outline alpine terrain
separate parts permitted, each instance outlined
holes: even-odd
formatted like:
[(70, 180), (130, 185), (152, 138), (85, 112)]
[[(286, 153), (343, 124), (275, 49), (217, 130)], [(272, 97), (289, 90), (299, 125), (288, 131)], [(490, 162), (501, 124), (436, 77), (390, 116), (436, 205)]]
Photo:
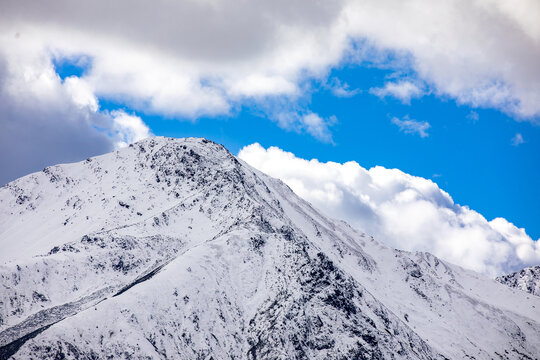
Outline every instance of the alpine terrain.
[(204, 139), (152, 138), (83, 162), (50, 167), (7, 184), (0, 189), (0, 359), (448, 359), (536, 359), (540, 357), (540, 298), (441, 260), (428, 253), (397, 251), (337, 220), (327, 218), (293, 193), (287, 186), (240, 161), (220, 145)]
[(527, 292), (534, 295), (540, 296), (540, 266), (532, 266), (510, 274), (502, 276), (496, 278), (496, 280), (511, 287), (519, 289)]

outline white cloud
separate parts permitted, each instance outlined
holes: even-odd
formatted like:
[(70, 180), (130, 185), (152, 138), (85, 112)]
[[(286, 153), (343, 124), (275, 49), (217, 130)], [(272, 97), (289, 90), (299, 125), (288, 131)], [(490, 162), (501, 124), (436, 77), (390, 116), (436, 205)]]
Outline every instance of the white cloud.
[(83, 81), (79, 78), (75, 76), (70, 76), (64, 80), (64, 86), (69, 94), (70, 94), (73, 102), (82, 108), (86, 108), (93, 112), (97, 112), (99, 109), (98, 100), (94, 94), (88, 83)]
[(104, 114), (96, 112), (97, 102), (91, 91), (86, 88), (85, 83), (71, 78), (62, 82), (55, 72), (49, 58), (38, 53), (27, 50), (23, 57), (16, 52), (0, 53), (0, 129), (0, 159), (0, 185), (49, 165), (76, 161), (112, 150), (113, 146), (110, 138), (104, 133), (97, 131), (96, 127), (107, 128), (109, 120)]
[(323, 119), (318, 115), (314, 113), (310, 113), (302, 117), (302, 123), (306, 131), (307, 132), (316, 138), (324, 142), (332, 142), (332, 137), (329, 128), (331, 126), (338, 120), (334, 117), (330, 117), (329, 119)]
[(516, 133), (514, 137), (512, 138), (511, 142), (513, 146), (518, 146), (524, 143), (525, 142), (521, 133)]
[[(0, 79), (4, 108), (19, 110), (3, 113), (2, 127), (22, 126), (29, 110), (24, 112), (22, 101), (35, 101), (29, 107), (37, 112), (33, 126), (49, 126), (52, 122), (42, 114), (55, 114), (57, 127), (88, 129), (89, 138), (100, 137), (95, 123), (105, 122), (108, 129), (112, 123), (97, 108), (99, 98), (111, 99), (140, 112), (185, 118), (234, 114), (235, 110), (248, 103), (268, 109), (275, 99), (287, 98), (291, 108), (269, 109), (267, 115), (297, 112), (298, 116), (288, 116), (289, 127), (331, 142), (331, 118), (304, 117), (309, 113), (310, 94), (318, 86), (311, 86), (311, 79), (325, 84), (331, 70), (358, 62), (391, 69), (397, 67), (409, 79), (387, 84), (382, 90), (405, 101), (419, 94), (412, 84), (421, 84), (431, 93), (474, 106), (500, 109), (522, 119), (537, 121), (540, 114), (540, 73), (537, 60), (540, 56), (540, 3), (535, 0), (517, 0), (510, 5), (504, 0), (443, 1), (419, 0), (356, 1), (346, 0), (313, 2), (304, 0), (292, 1), (156, 1), (150, 6), (138, 1), (117, 0), (114, 6), (103, 0), (82, 3), (64, 0), (41, 2), (21, 0), (0, 2), (0, 59), (4, 73)], [(86, 71), (79, 77), (71, 77), (62, 82), (55, 75), (50, 59), (85, 59)], [(333, 91), (337, 96), (350, 96), (357, 92), (336, 81)], [(68, 106), (76, 109), (77, 115), (66, 116)], [(56, 134), (69, 142), (71, 132)], [(37, 104), (49, 110), (40, 113)], [(22, 127), (11, 134), (25, 132)], [(276, 116), (279, 125), (284, 123)]]
[(521, 228), (518, 228), (503, 218), (496, 218), (489, 222), (491, 226), (501, 234), (511, 243), (515, 246), (516, 253), (523, 262), (529, 264), (538, 264), (540, 257), (540, 246), (538, 245), (538, 241), (533, 241), (530, 236), (526, 234), (525, 229)]
[(410, 104), (410, 99), (419, 97), (423, 95), (423, 91), (415, 84), (409, 81), (399, 81), (397, 82), (387, 82), (384, 87), (380, 88), (374, 88), (370, 89), (370, 93), (382, 98), (389, 96), (394, 97), (398, 99), (403, 103)]
[(309, 134), (321, 142), (329, 143), (333, 143), (332, 134), (329, 128), (337, 123), (337, 119), (334, 115), (327, 118), (321, 118), (318, 114), (310, 112), (304, 114), (297, 112), (280, 112), (276, 115), (274, 115), (275, 119), (280, 127), (286, 130), (295, 131), (299, 133), (304, 132)]
[(78, 77), (69, 77), (63, 80), (56, 74), (51, 57), (30, 44), (19, 45), (18, 51), (6, 51), (0, 46), (0, 123), (2, 127), (0, 134), (0, 154), (9, 154), (9, 156), (0, 156), (0, 185), (52, 164), (79, 161), (90, 156), (98, 155), (112, 150), (116, 146), (135, 141), (148, 136), (149, 130), (140, 118), (118, 111), (108, 112), (100, 110), (98, 100), (90, 83)]
[[(0, 46), (4, 51), (21, 52), (20, 43), (31, 44), (45, 54), (58, 58), (85, 55), (92, 59), (92, 64), (82, 78), (98, 97), (105, 96), (121, 100), (137, 109), (179, 117), (226, 114), (247, 98), (262, 99), (266, 96), (299, 96), (308, 89), (300, 87), (308, 78), (324, 79), (331, 69), (355, 59), (376, 60), (377, 65), (388, 66), (389, 60), (379, 55), (389, 53), (406, 58), (416, 79), (387, 84), (383, 89), (374, 90), (406, 101), (420, 93), (415, 83), (425, 83), (434, 94), (451, 97), (470, 105), (496, 108), (533, 121), (540, 113), (540, 73), (537, 64), (540, 53), (540, 3), (534, 0), (518, 0), (509, 5), (503, 0), (446, 1), (416, 0), (361, 1), (343, 0), (329, 2), (283, 1), (246, 2), (242, 1), (157, 1), (151, 6), (127, 0), (116, 1), (113, 8), (104, 0), (87, 2), (83, 5), (64, 0), (54, 0), (43, 4), (27, 0), (0, 3)], [(336, 87), (336, 93), (349, 96), (353, 93), (345, 87)]]
[(113, 124), (114, 136), (116, 140), (116, 147), (124, 147), (132, 143), (146, 138), (152, 135), (148, 126), (144, 123), (140, 117), (128, 114), (123, 111), (116, 110), (111, 112)]
[(406, 116), (402, 121), (396, 117), (392, 118), (391, 122), (399, 127), (402, 132), (409, 134), (417, 134), (423, 138), (430, 136), (427, 131), (430, 127), (429, 123), (425, 121), (418, 121), (410, 119)]
[(335, 96), (345, 98), (352, 97), (356, 95), (360, 92), (360, 89), (350, 89), (350, 85), (345, 82), (340, 82), (342, 81), (337, 78), (336, 79), (335, 77), (331, 79), (327, 85), (327, 88), (331, 90), (331, 91)]
[(282, 94), (293, 95), (298, 91), (296, 84), (284, 78), (279, 77), (265, 76), (254, 74), (238, 81), (232, 83), (229, 91), (231, 95), (248, 96), (256, 97), (259, 96), (284, 95)]
[(455, 204), (450, 196), (430, 180), (409, 175), (399, 170), (376, 167), (366, 170), (356, 162), (338, 163), (332, 162), (322, 163), (316, 160), (304, 160), (275, 147), (264, 149), (258, 144), (252, 144), (239, 151), (239, 157), (256, 168), (287, 183), (295, 192), (331, 217), (344, 219), (360, 229), (393, 247), (413, 251), (428, 251), (444, 259), (467, 268), (493, 276), (540, 263), (540, 246), (527, 235), (524, 229), (520, 229), (504, 219), (498, 218), (488, 222), (482, 215), (467, 207)]
[(419, 78), (427, 82), (435, 93), (455, 98), (460, 102), (475, 106), (494, 107), (521, 117), (534, 117), (540, 115), (540, 73), (537, 66), (537, 60), (540, 56), (540, 28), (533, 19), (540, 19), (540, 3), (534, 0), (524, 0), (513, 2), (511, 7), (503, 0), (448, 1), (441, 2), (425, 0), (409, 1), (390, 0), (385, 2), (374, 1), (351, 2), (346, 13), (355, 34), (366, 37), (378, 46), (411, 54), (413, 67)]

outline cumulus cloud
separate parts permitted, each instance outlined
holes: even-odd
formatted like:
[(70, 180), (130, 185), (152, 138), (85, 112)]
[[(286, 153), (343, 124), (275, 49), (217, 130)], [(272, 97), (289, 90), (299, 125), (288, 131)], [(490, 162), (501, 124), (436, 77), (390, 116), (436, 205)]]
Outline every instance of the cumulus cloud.
[(123, 111), (116, 110), (111, 112), (113, 124), (113, 128), (116, 139), (116, 147), (124, 147), (132, 143), (146, 138), (152, 135), (150, 130), (140, 117), (128, 114)]
[[(58, 58), (84, 55), (92, 59), (92, 64), (82, 78), (98, 97), (113, 97), (142, 110), (183, 117), (225, 114), (247, 98), (263, 98), (267, 96), (301, 96), (305, 80), (325, 78), (331, 68), (356, 60), (369, 61), (376, 57), (380, 66), (389, 66), (379, 55), (391, 52), (398, 57), (406, 58), (416, 81), (391, 82), (374, 91), (382, 96), (393, 95), (405, 101), (421, 93), (415, 83), (425, 83), (437, 94), (452, 97), (463, 103), (500, 109), (520, 117), (531, 119), (540, 114), (540, 72), (536, 63), (540, 55), (540, 4), (534, 0), (521, 0), (509, 5), (505, 0), (485, 0), (445, 2), (387, 0), (314, 2), (305, 0), (252, 2), (236, 1), (156, 1), (150, 6), (144, 1), (116, 0), (114, 6), (103, 0), (81, 4), (65, 0), (55, 0), (45, 3), (22, 0), (0, 3), (0, 30), (4, 37), (19, 36), (19, 41), (33, 44), (45, 53)], [(337, 96), (353, 94), (345, 87), (336, 87)], [(19, 51), (18, 42), (10, 42), (11, 51)]]
[(425, 121), (418, 121), (410, 119), (406, 116), (402, 121), (396, 117), (392, 118), (391, 122), (399, 127), (400, 131), (401, 131), (407, 134), (417, 134), (423, 138), (430, 136), (427, 131), (430, 127), (429, 123)]
[(387, 82), (384, 87), (380, 88), (371, 88), (369, 92), (381, 98), (384, 98), (388, 96), (394, 97), (398, 99), (403, 103), (410, 104), (410, 99), (419, 97), (423, 95), (423, 91), (415, 84), (409, 81), (400, 81), (396, 82)]
[[(310, 117), (309, 96), (318, 86), (310, 86), (312, 81), (325, 83), (332, 69), (353, 63), (403, 70), (409, 82), (400, 81), (381, 84), (381, 91), (406, 101), (419, 95), (413, 84), (422, 84), (432, 94), (456, 99), (460, 103), (503, 110), (518, 118), (537, 122), (540, 115), (540, 73), (537, 62), (540, 57), (540, 3), (535, 0), (519, 0), (511, 3), (503, 0), (446, 1), (416, 0), (361, 1), (347, 0), (311, 2), (306, 0), (284, 1), (156, 1), (151, 4), (138, 0), (104, 1), (76, 2), (65, 0), (42, 1), (0, 1), (0, 62), (6, 64), (1, 81), (4, 108), (13, 110), (2, 115), (3, 128), (21, 127), (11, 133), (24, 133), (28, 127), (22, 127), (28, 113), (20, 102), (37, 101), (29, 107), (35, 109), (41, 104), (57, 117), (53, 121), (37, 110), (31, 127), (35, 129), (40, 126), (63, 129), (52, 137), (71, 142), (72, 130), (79, 134), (87, 133), (91, 144), (107, 143), (96, 124), (106, 122), (111, 128), (111, 119), (97, 109), (100, 99), (114, 100), (137, 112), (192, 119), (203, 116), (231, 115), (245, 103), (267, 103), (270, 99), (286, 97), (293, 107), (282, 111), (269, 110), (271, 114), (298, 112), (298, 116), (288, 116), (289, 129), (299, 129), (324, 141), (331, 142), (331, 118)], [(85, 59), (85, 70), (80, 76), (67, 78), (64, 83), (55, 77), (52, 61)], [(338, 96), (351, 96), (356, 91), (336, 82), (333, 91)], [(85, 148), (88, 154), (98, 150), (93, 145)]]
[(62, 80), (55, 71), (51, 58), (40, 51), (36, 51), (31, 45), (27, 47), (20, 47), (18, 51), (8, 51), (0, 46), (0, 123), (1, 127), (0, 136), (0, 185), (49, 165), (82, 160), (89, 156), (98, 155), (112, 150), (116, 146), (134, 141), (148, 135), (148, 129), (141, 119), (118, 111), (111, 113), (100, 111), (98, 100), (89, 84), (78, 77), (69, 77)]
[[(91, 85), (98, 97), (114, 97), (137, 109), (178, 117), (194, 118), (205, 115), (228, 114), (232, 107), (246, 98), (263, 98), (267, 96), (297, 96), (301, 72), (313, 75), (325, 72), (329, 64), (338, 62), (347, 40), (337, 29), (331, 29), (342, 9), (341, 4), (312, 3), (300, 1), (293, 4), (282, 2), (264, 2), (256, 3), (214, 1), (210, 2), (175, 2), (159, 1), (151, 6), (143, 2), (121, 1), (110, 7), (107, 3), (98, 1), (75, 7), (71, 2), (58, 0), (46, 6), (11, 2), (1, 4), (2, 33), (8, 36), (18, 33), (25, 42), (29, 39), (58, 58), (84, 54), (92, 59), (92, 64), (82, 78)], [(107, 16), (103, 16), (101, 8), (107, 8)]]
[(419, 78), (427, 82), (436, 94), (453, 97), (459, 102), (476, 106), (493, 107), (524, 118), (535, 118), (540, 114), (539, 98), (540, 94), (540, 73), (537, 69), (536, 61), (540, 56), (540, 27), (537, 20), (540, 16), (540, 3), (533, 0), (520, 0), (510, 4), (503, 0), (489, 0), (434, 2), (429, 0), (409, 1), (381, 1), (350, 2), (347, 15), (354, 33), (366, 37), (379, 46), (410, 54), (412, 58), (412, 65)]
[(344, 219), (356, 227), (393, 247), (411, 251), (428, 251), (448, 261), (491, 276), (509, 272), (528, 266), (540, 263), (540, 247), (538, 241), (533, 241), (525, 232), (503, 218), (487, 221), (482, 215), (467, 207), (455, 204), (450, 195), (441, 189), (431, 180), (410, 175), (396, 169), (388, 169), (378, 166), (368, 170), (353, 162), (340, 163), (301, 159), (276, 147), (265, 149), (258, 144), (253, 144), (243, 148), (239, 153), (239, 157), (256, 168), (287, 183), (296, 193), (333, 218)]
[(87, 109), (92, 112), (97, 112), (99, 109), (98, 100), (87, 83), (83, 81), (79, 78), (75, 76), (71, 76), (64, 80), (64, 87), (70, 96), (73, 103), (77, 105), (81, 109)]
[(56, 163), (76, 161), (111, 150), (113, 147), (107, 136), (94, 130), (94, 125), (100, 126), (107, 121), (101, 115), (93, 111), (93, 100), (78, 83), (70, 81), (63, 84), (48, 59), (38, 55), (32, 56), (28, 54), (23, 58), (11, 54), (0, 56), (0, 150), (0, 185), (31, 172)]

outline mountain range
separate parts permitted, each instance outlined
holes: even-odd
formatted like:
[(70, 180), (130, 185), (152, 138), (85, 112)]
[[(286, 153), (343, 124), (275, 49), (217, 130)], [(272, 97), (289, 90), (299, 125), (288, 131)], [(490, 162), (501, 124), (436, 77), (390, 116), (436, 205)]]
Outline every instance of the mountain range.
[(52, 166), (4, 185), (0, 194), (0, 359), (418, 359), (538, 359), (540, 355), (540, 299), (537, 286), (528, 294), (517, 279), (513, 288), (507, 285), (516, 277), (495, 280), (451, 264), (425, 252), (407, 252), (390, 248), (342, 221), (326, 217), (281, 182), (254, 169), (217, 144), (205, 139), (150, 138), (113, 152), (77, 163)]

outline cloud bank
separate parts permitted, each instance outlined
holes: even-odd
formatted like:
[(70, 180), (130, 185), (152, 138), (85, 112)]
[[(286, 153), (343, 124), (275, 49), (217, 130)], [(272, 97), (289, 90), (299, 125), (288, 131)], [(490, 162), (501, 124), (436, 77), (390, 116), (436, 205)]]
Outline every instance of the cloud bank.
[(503, 218), (487, 221), (482, 215), (471, 209), (454, 203), (450, 195), (442, 190), (431, 180), (413, 176), (396, 169), (388, 169), (378, 166), (367, 170), (355, 162), (340, 163), (301, 159), (276, 147), (265, 149), (258, 144), (253, 144), (243, 148), (239, 153), (240, 158), (256, 168), (287, 183), (296, 193), (333, 218), (344, 219), (356, 227), (393, 247), (411, 251), (428, 251), (448, 261), (491, 276), (502, 274), (540, 263), (540, 247), (538, 241), (533, 241), (525, 232)]
[[(78, 2), (63, 0), (40, 2), (28, 0), (0, 1), (0, 93), (4, 111), (1, 119), (5, 137), (21, 136), (30, 152), (47, 149), (39, 129), (46, 128), (58, 143), (79, 144), (70, 151), (92, 154), (116, 146), (114, 115), (99, 110), (99, 99), (110, 100), (140, 113), (192, 120), (202, 116), (232, 115), (245, 104), (259, 104), (282, 127), (305, 133), (331, 143), (331, 114), (319, 115), (309, 109), (309, 94), (319, 88), (311, 83), (328, 84), (336, 96), (347, 97), (357, 94), (338, 80), (327, 80), (331, 69), (349, 64), (369, 64), (397, 71), (392, 81), (373, 91), (381, 96), (394, 96), (406, 102), (427, 92), (473, 106), (493, 108), (509, 113), (517, 119), (538, 123), (540, 112), (540, 72), (537, 67), (540, 56), (540, 3), (535, 0), (461, 0), (455, 1), (403, 0), (273, 1), (153, 1), (130, 0)], [(85, 58), (85, 72), (64, 81), (56, 77), (53, 63)], [(48, 162), (70, 159), (52, 154)], [(284, 108), (272, 108), (275, 103), (292, 105)], [(16, 158), (20, 162), (32, 161), (27, 158)]]
[[(344, 63), (376, 59), (386, 65), (379, 55), (388, 50), (405, 60), (418, 79), (428, 84), (434, 92), (474, 106), (494, 107), (524, 119), (540, 115), (540, 75), (537, 64), (540, 54), (540, 4), (534, 0), (520, 0), (510, 3), (504, 0), (442, 1), (419, 0), (413, 1), (387, 0), (316, 2), (302, 0), (250, 2), (240, 1), (156, 1), (151, 5), (143, 1), (115, 1), (114, 7), (104, 0), (98, 0), (81, 4), (66, 0), (54, 0), (46, 3), (21, 0), (1, 2), (0, 9), (1, 48), (21, 53), (20, 43), (32, 44), (34, 49), (60, 58), (83, 54), (92, 59), (92, 65), (83, 78), (96, 95), (119, 98), (142, 109), (175, 116), (193, 117), (228, 113), (236, 103), (245, 99), (279, 95), (300, 96), (304, 90), (301, 83), (307, 79), (324, 77), (329, 69)], [(382, 96), (392, 94), (406, 101), (420, 93), (414, 81), (406, 80), (388, 83), (379, 90)]]

